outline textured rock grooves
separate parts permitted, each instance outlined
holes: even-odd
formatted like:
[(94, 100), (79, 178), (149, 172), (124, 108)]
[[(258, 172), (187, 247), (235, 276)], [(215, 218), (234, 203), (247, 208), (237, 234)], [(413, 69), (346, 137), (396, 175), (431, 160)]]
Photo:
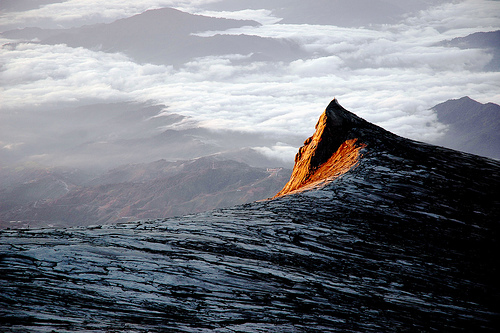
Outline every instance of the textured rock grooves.
[(358, 163), (362, 155), (361, 150), (367, 146), (357, 138), (354, 129), (365, 122), (365, 121), (346, 110), (334, 99), (329, 105), (320, 117), (316, 125), (316, 130), (313, 136), (309, 137), (296, 155), (294, 168), (290, 180), (281, 191), (276, 194), (274, 198), (289, 194), (295, 193), (310, 189), (327, 183), (331, 181), (355, 167)]

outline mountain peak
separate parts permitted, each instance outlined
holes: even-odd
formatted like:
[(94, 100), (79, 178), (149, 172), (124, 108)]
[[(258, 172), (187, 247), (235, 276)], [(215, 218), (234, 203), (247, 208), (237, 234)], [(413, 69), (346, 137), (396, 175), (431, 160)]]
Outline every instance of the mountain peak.
[(367, 144), (360, 142), (354, 129), (367, 126), (369, 123), (343, 108), (339, 103), (337, 99), (334, 98), (320, 117), (315, 127), (316, 131), (313, 135), (304, 141), (304, 145), (299, 150), (295, 157), (295, 165), (290, 180), (284, 187), (275, 197), (298, 192), (311, 188), (332, 180), (343, 174), (356, 166), (361, 156), (361, 151)]
[(466, 96), (458, 99), (452, 99), (434, 106), (431, 109), (436, 112), (439, 121), (448, 127), (444, 136), (439, 139), (438, 143), (443, 146), (480, 155), (500, 159), (500, 106), (493, 103), (489, 103), (483, 104)]

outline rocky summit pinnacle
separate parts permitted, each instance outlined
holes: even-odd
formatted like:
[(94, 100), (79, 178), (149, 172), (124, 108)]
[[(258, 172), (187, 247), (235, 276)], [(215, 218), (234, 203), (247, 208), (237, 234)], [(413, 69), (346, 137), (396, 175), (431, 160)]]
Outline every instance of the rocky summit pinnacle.
[(295, 160), (295, 164), (292, 175), (289, 181), (279, 193), (275, 197), (298, 192), (321, 184), (332, 180), (348, 171), (356, 166), (361, 156), (361, 151), (367, 144), (359, 140), (360, 129), (374, 126), (345, 109), (339, 104), (337, 99), (333, 99), (320, 117), (315, 127), (316, 131), (312, 136), (305, 140), (304, 144), (296, 155)]
[(313, 190), (249, 204), (162, 220), (130, 222), (91, 227), (0, 230), (0, 332), (39, 332), (60, 331), (105, 333), (118, 326), (121, 331), (156, 332), (335, 332), (497, 332), (500, 320), (499, 302), (500, 174), (500, 161), (410, 140), (388, 132), (355, 116), (333, 101), (321, 116), (314, 134), (299, 152), (293, 176), (282, 192), (288, 194), (334, 178), (332, 182)]

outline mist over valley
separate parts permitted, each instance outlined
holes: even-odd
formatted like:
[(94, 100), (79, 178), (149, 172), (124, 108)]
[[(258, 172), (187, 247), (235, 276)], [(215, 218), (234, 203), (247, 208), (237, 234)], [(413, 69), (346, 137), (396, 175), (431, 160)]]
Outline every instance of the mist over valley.
[(495, 332), (499, 326), (498, 247), (500, 212), (500, 125), (499, 62), (500, 2), (492, 0), (151, 0), (129, 1), (45, 0), (4, 0), (0, 2), (0, 326), (2, 332), (361, 332)]

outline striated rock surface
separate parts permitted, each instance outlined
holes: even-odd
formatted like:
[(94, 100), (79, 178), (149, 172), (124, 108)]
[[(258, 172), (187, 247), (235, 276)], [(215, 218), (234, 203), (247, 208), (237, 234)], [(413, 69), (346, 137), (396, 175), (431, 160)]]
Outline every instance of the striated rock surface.
[(360, 119), (333, 103), (327, 110), (326, 121), (337, 126), (326, 126), (315, 150), (302, 149), (299, 161), (313, 151), (309, 160), (314, 170), (307, 179), (322, 179), (321, 169), (334, 169), (338, 160), (328, 161), (334, 156), (357, 155), (355, 166), (323, 186), (269, 200), (198, 214), (161, 220), (132, 222), (113, 225), (60, 229), (0, 230), (0, 332), (15, 332), (157, 332), (319, 332), (497, 332), (500, 321), (499, 252), (500, 222), (500, 162), (402, 138)]

